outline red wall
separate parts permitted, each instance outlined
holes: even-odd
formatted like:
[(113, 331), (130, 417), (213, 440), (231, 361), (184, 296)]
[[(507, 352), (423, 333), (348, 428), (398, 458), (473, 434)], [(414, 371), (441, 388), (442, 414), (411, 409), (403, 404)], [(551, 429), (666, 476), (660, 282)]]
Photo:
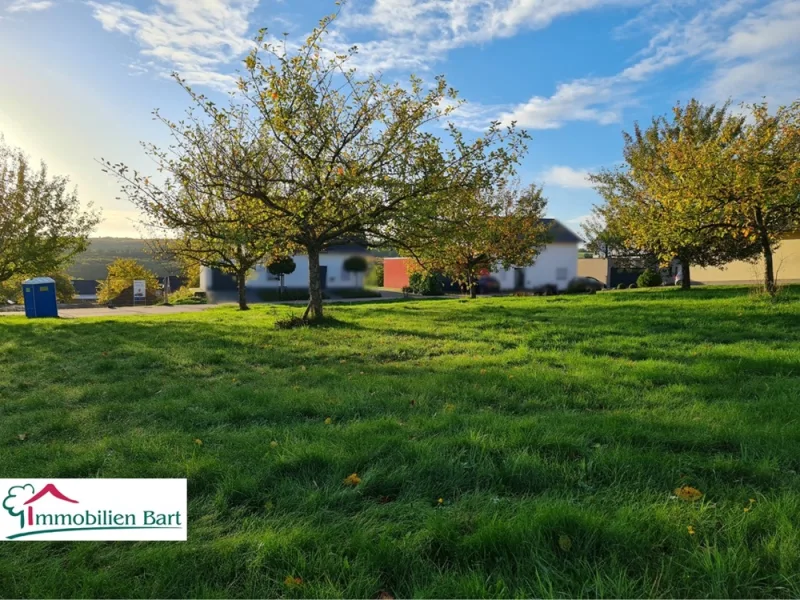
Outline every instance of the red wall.
[(409, 284), (408, 268), (412, 263), (412, 259), (408, 258), (384, 258), (384, 288), (401, 289)]

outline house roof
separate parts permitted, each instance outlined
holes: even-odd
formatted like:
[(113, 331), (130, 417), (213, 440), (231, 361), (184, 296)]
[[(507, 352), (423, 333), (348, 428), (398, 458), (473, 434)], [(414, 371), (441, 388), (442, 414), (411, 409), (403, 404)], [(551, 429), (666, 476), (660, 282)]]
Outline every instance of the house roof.
[(75, 290), (76, 294), (81, 295), (92, 295), (96, 294), (99, 283), (97, 280), (70, 280)]
[(55, 283), (54, 279), (47, 277), (36, 277), (23, 281), (23, 284), (30, 284), (34, 285), (39, 284), (44, 284)]
[(368, 252), (368, 245), (364, 240), (354, 239), (344, 239), (340, 240), (337, 240), (327, 247), (324, 252), (331, 253), (364, 253)]
[(553, 243), (572, 243), (579, 244), (583, 242), (583, 240), (557, 220), (550, 218), (546, 218), (541, 221), (549, 226), (549, 232)]

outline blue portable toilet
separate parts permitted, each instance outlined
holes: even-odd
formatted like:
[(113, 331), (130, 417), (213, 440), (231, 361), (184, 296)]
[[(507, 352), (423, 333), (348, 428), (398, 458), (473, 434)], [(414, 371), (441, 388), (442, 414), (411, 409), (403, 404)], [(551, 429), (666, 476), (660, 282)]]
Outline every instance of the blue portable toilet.
[(23, 282), (23, 293), (25, 308), (25, 313), (28, 318), (50, 317), (58, 317), (55, 282), (52, 278), (46, 277), (37, 277)]

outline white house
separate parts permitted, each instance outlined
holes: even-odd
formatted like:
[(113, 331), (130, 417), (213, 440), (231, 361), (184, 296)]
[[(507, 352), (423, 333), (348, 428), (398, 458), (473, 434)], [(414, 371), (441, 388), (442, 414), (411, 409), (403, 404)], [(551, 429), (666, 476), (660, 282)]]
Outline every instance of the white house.
[(550, 225), (550, 234), (551, 240), (542, 250), (532, 265), (518, 267), (506, 270), (501, 268), (490, 275), (498, 280), (503, 291), (531, 289), (550, 284), (554, 285), (561, 291), (565, 290), (570, 280), (577, 276), (578, 264), (578, 246), (583, 240), (555, 219), (545, 219)]
[[(582, 240), (558, 221), (554, 219), (543, 219), (549, 226), (550, 240), (531, 265), (522, 265), (509, 269), (499, 269), (489, 274), (499, 282), (501, 291), (530, 290), (552, 284), (562, 291), (566, 289), (570, 280), (577, 276), (578, 262), (578, 247)], [(413, 263), (411, 258), (384, 258), (384, 284), (386, 288), (400, 289), (408, 285), (408, 269)]]
[[(344, 261), (353, 256), (367, 256), (368, 252), (364, 246), (353, 243), (332, 246), (320, 254), (320, 276), (322, 289), (341, 289), (363, 287), (363, 274), (350, 273), (344, 269)], [(200, 274), (200, 289), (208, 293), (236, 291), (235, 279), (215, 269), (202, 267)], [(308, 289), (309, 265), (307, 255), (294, 255), (293, 259), (296, 265), (295, 272), (284, 277), (284, 288)], [(279, 289), (281, 277), (270, 274), (264, 265), (259, 265), (246, 284), (248, 291), (256, 292), (267, 289)]]

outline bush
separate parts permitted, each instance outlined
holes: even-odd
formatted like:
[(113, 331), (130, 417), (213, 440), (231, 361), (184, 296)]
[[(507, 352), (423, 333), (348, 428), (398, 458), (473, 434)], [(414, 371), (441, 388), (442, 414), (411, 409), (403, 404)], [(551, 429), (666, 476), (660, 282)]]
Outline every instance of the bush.
[(616, 287), (617, 290), (622, 290), (626, 288), (626, 285), (623, 283), (619, 283)]
[(443, 295), (443, 288), (439, 277), (435, 274), (416, 272), (410, 275), (409, 280), (409, 287), (412, 293), (420, 295), (428, 296)]
[(204, 293), (196, 293), (186, 286), (173, 293), (168, 296), (169, 303), (173, 305), (190, 305), (207, 304), (207, 299)]
[(628, 289), (636, 289), (638, 287), (636, 283), (631, 283), (628, 287)]
[(383, 287), (384, 283), (384, 262), (382, 258), (378, 258), (373, 264), (372, 268), (369, 270), (365, 279), (365, 284), (374, 287)]
[(296, 264), (292, 257), (284, 257), (271, 262), (267, 267), (268, 272), (274, 276), (282, 276), (294, 273), (296, 268)]
[(655, 269), (648, 269), (640, 274), (636, 282), (637, 287), (643, 288), (654, 287), (658, 287), (662, 285), (662, 279), (660, 274)]

